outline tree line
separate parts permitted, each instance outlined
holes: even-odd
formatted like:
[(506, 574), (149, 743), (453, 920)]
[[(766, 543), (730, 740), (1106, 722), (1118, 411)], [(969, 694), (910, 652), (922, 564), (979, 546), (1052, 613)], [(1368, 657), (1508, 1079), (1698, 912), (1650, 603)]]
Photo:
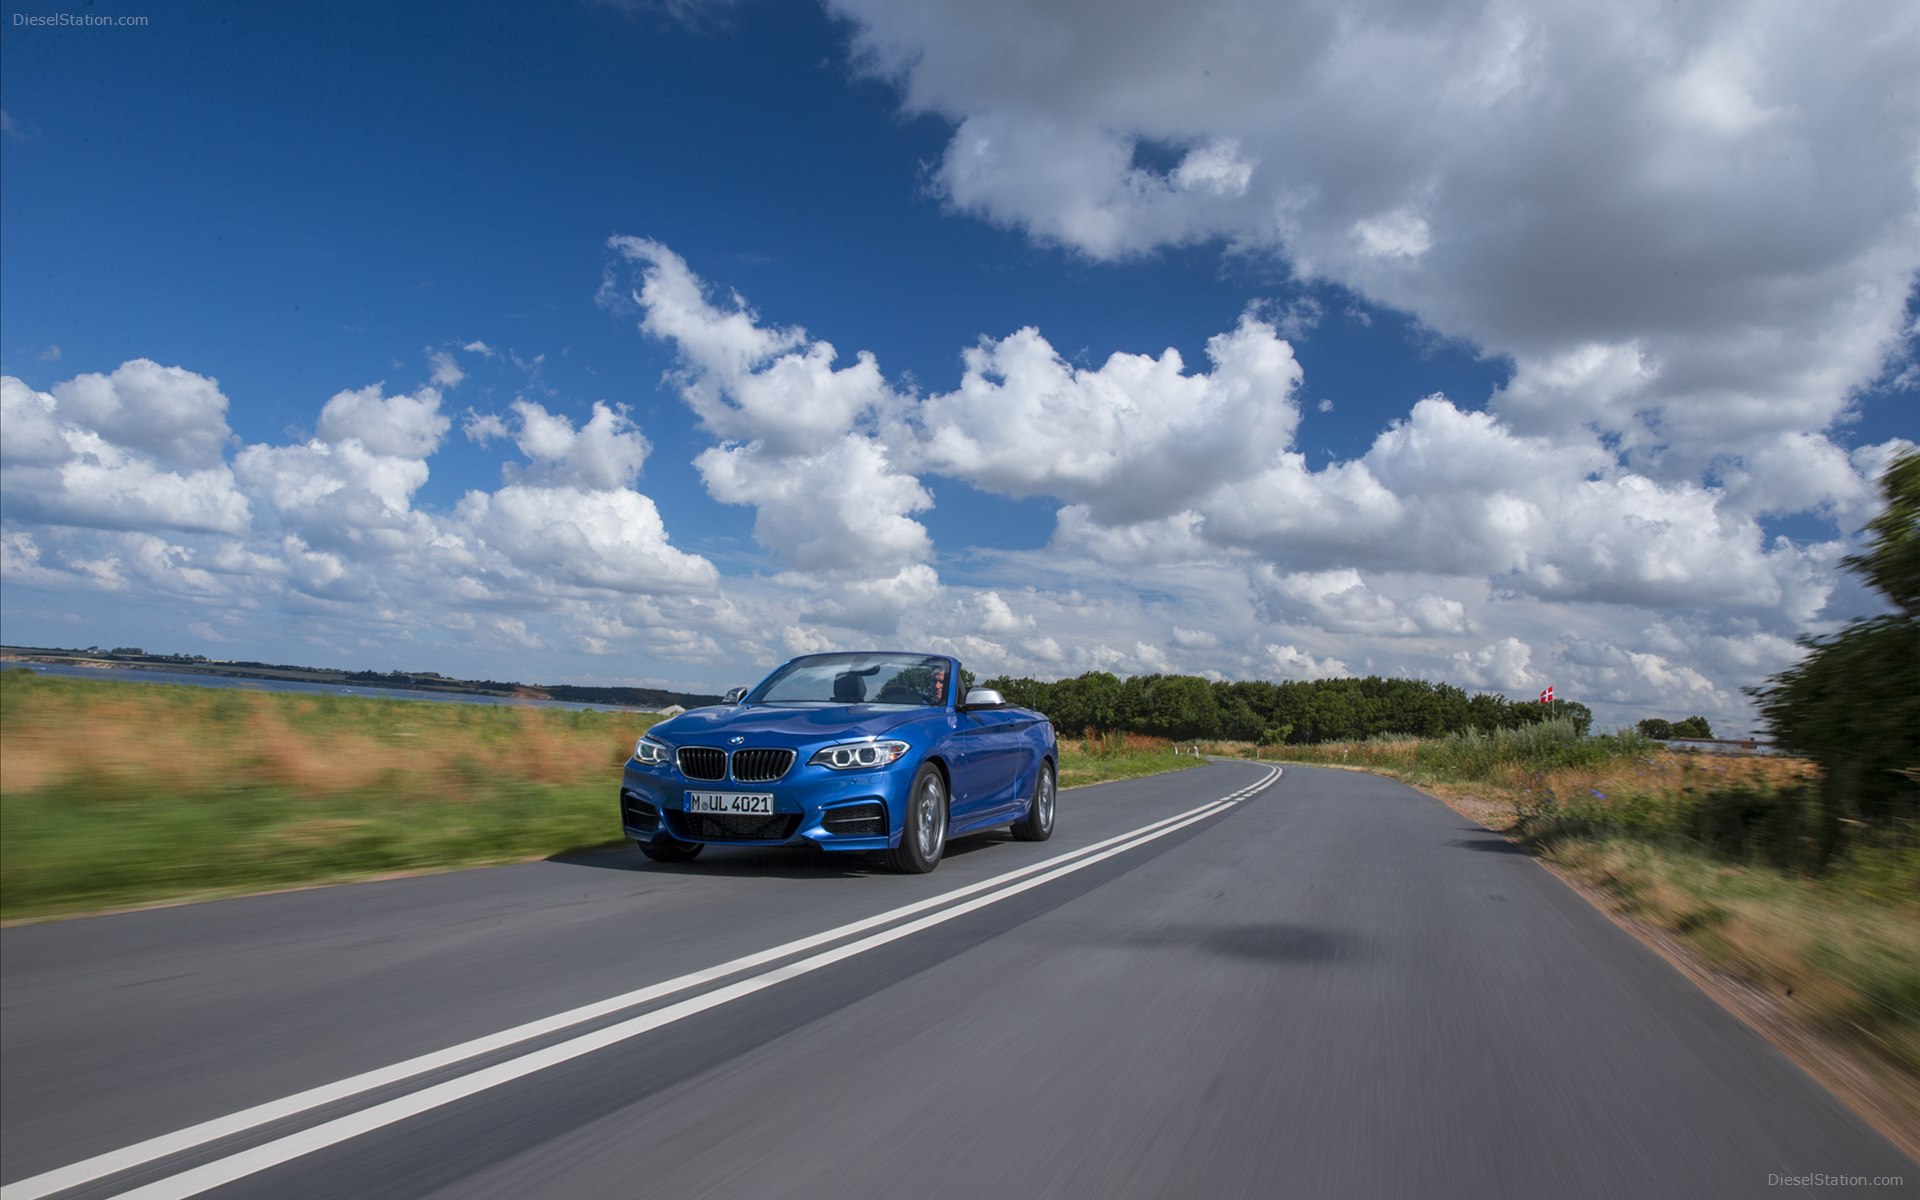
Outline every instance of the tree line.
[(1472, 729), (1485, 732), (1519, 727), (1552, 718), (1571, 719), (1583, 735), (1592, 727), (1592, 712), (1576, 701), (1516, 702), (1494, 693), (1470, 694), (1457, 686), (1417, 679), (1369, 677), (1298, 681), (1215, 681), (1193, 675), (1151, 674), (1121, 679), (1107, 672), (1092, 672), (1052, 682), (1003, 676), (986, 680), (983, 686), (999, 690), (1009, 702), (1045, 713), (1065, 737), (1123, 731), (1182, 740), (1223, 740), (1281, 744), (1360, 740), (1382, 734), (1435, 737)]
[(1642, 736), (1659, 740), (1678, 739), (1710, 739), (1714, 736), (1709, 722), (1702, 716), (1695, 715), (1677, 722), (1672, 722), (1659, 718), (1650, 718), (1639, 721), (1635, 727)]

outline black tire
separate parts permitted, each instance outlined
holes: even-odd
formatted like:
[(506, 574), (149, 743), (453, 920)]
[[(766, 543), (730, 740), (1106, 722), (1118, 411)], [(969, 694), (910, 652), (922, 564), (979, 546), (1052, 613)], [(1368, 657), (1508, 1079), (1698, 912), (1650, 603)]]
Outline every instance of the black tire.
[(1010, 827), (1015, 839), (1028, 842), (1041, 842), (1049, 839), (1053, 832), (1057, 795), (1054, 772), (1051, 762), (1043, 761), (1037, 775), (1034, 795), (1027, 816)]
[(887, 862), (894, 871), (907, 874), (922, 874), (932, 871), (938, 864), (944, 851), (950, 814), (945, 778), (937, 767), (929, 763), (921, 766), (915, 774), (911, 788), (899, 847), (888, 852)]
[(704, 843), (683, 842), (675, 840), (663, 840), (651, 842), (640, 842), (636, 843), (644, 855), (654, 862), (669, 863), (686, 863), (696, 858), (704, 848)]

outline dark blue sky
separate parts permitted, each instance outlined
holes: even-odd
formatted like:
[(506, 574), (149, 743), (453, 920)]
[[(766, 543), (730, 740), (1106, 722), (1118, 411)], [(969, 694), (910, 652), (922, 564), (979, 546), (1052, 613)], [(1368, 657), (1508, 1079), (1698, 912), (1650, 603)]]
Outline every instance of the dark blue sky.
[[(927, 182), (950, 131), (941, 120), (901, 116), (893, 88), (851, 70), (846, 27), (807, 5), (747, 4), (692, 25), (658, 13), (605, 6), (488, 4), (309, 7), (209, 4), (151, 12), (148, 28), (8, 32), (3, 106), (27, 137), (5, 142), (5, 334), (0, 367), (38, 386), (145, 355), (216, 377), (232, 402), (231, 425), (249, 443), (306, 431), (327, 395), (383, 380), (394, 391), (426, 381), (424, 349), (480, 340), (540, 364), (538, 372), (477, 368), (457, 399), (484, 412), (529, 387), (553, 409), (581, 416), (595, 399), (628, 405), (656, 448), (644, 478), (676, 538), (698, 551), (750, 550), (751, 513), (709, 501), (691, 468), (693, 417), (661, 383), (672, 353), (595, 303), (611, 234), (645, 235), (671, 246), (716, 287), (739, 290), (768, 322), (803, 325), (842, 353), (871, 349), (890, 378), (941, 391), (957, 383), (963, 348), (1032, 324), (1075, 363), (1097, 367), (1110, 353), (1179, 349), (1192, 369), (1205, 369), (1204, 344), (1253, 303), (1277, 310), (1305, 294), (1277, 258), (1199, 245), (1106, 265), (947, 213)], [(1420, 396), (1442, 390), (1464, 406), (1481, 404), (1506, 370), (1456, 343), (1438, 344), (1401, 314), (1368, 309), (1340, 289), (1315, 289), (1325, 317), (1296, 346), (1307, 372), (1302, 446), (1312, 463), (1354, 456)], [(937, 480), (926, 523), (940, 546), (1036, 547), (1050, 534), (1052, 504), (990, 497), (964, 484)], [(498, 461), (452, 438), (419, 500), (448, 506), (470, 487), (491, 485)]]

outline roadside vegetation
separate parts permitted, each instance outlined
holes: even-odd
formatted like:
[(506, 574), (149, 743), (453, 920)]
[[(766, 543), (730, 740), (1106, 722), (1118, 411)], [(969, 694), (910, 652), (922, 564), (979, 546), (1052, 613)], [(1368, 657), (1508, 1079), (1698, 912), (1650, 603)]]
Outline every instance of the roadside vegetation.
[(381, 874), (516, 860), (617, 837), (617, 776), (634, 739), (653, 718), (634, 714), (252, 691), (61, 678), (12, 669), (0, 677), (0, 916), (12, 919)]
[(1204, 765), (1204, 759), (1188, 750), (1177, 748), (1167, 739), (1127, 733), (1111, 733), (1079, 738), (1060, 737), (1058, 743), (1061, 758), (1057, 785), (1067, 787), (1152, 775)]
[[(14, 920), (424, 870), (440, 870), (541, 857), (619, 839), (616, 795), (621, 768), (637, 736), (657, 719), (653, 715), (206, 688), (58, 677), (11, 669), (0, 673), (0, 919)], [(1062, 787), (1199, 765), (1199, 759), (1175, 754), (1165, 739), (1116, 735), (1062, 744)]]

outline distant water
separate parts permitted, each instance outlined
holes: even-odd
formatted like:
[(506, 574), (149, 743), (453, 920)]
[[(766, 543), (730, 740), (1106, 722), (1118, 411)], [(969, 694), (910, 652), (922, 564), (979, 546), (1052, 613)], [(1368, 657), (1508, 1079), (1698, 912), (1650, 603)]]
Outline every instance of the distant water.
[(614, 705), (527, 699), (477, 694), (451, 694), (416, 690), (196, 674), (122, 667), (96, 668), (35, 662), (3, 664), (8, 668), (24, 667), (34, 672), (67, 677), (263, 691), (345, 695), (385, 699), (584, 710), (648, 712), (653, 710)]

